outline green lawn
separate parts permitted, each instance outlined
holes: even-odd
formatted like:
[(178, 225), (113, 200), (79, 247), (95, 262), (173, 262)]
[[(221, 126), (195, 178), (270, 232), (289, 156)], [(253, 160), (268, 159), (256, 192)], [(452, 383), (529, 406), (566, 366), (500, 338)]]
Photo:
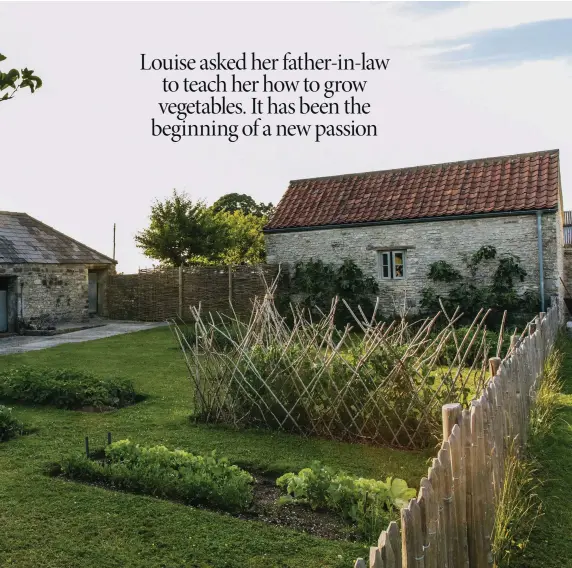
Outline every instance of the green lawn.
[(572, 493), (572, 341), (568, 339), (561, 343), (565, 353), (562, 370), (562, 376), (564, 387), (561, 399), (562, 407), (559, 412), (552, 432), (530, 449), (538, 464), (538, 475), (542, 482), (539, 493), (543, 507), (543, 515), (537, 523), (532, 533), (530, 541), (522, 556), (515, 565), (519, 568), (557, 568), (572, 567), (572, 511), (570, 497)]
[(20, 365), (63, 367), (88, 370), (101, 375), (114, 374), (133, 379), (138, 391), (149, 396), (143, 403), (111, 413), (91, 414), (40, 407), (13, 406), (15, 416), (34, 432), (0, 445), (0, 566), (68, 568), (73, 567), (142, 567), (164, 568), (336, 566), (350, 568), (355, 557), (367, 554), (367, 547), (354, 543), (330, 541), (267, 525), (147, 497), (116, 492), (48, 477), (43, 472), (45, 466), (74, 451), (81, 451), (86, 434), (93, 446), (103, 446), (108, 431), (112, 432), (114, 440), (125, 438), (148, 444), (160, 444), (201, 453), (213, 450), (239, 464), (275, 472), (297, 471), (314, 460), (367, 477), (398, 476), (415, 486), (426, 472), (428, 458), (432, 452), (416, 453), (296, 437), (291, 435), (258, 431), (237, 432), (231, 429), (191, 424), (189, 419), (192, 391), (184, 364), (169, 330), (163, 328), (101, 340), (16, 355), (0, 356), (0, 369)]

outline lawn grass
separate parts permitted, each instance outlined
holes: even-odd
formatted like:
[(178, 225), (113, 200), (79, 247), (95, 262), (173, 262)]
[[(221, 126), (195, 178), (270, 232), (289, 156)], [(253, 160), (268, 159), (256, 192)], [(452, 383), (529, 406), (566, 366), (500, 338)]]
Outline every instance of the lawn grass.
[(19, 365), (62, 367), (124, 377), (133, 380), (138, 393), (148, 395), (142, 403), (110, 413), (93, 414), (49, 408), (12, 405), (15, 415), (32, 433), (0, 445), (0, 566), (67, 568), (72, 567), (150, 567), (157, 568), (282, 567), (315, 566), (349, 568), (355, 557), (367, 554), (366, 546), (358, 543), (330, 541), (292, 531), (152, 498), (107, 490), (48, 477), (44, 473), (45, 466), (83, 448), (84, 436), (89, 436), (92, 447), (103, 445), (109, 430), (115, 440), (129, 438), (135, 442), (152, 445), (160, 444), (197, 453), (205, 453), (215, 449), (234, 463), (271, 472), (297, 471), (317, 459), (328, 465), (365, 477), (383, 478), (396, 475), (417, 487), (432, 452), (410, 452), (333, 442), (264, 431), (236, 431), (226, 428), (192, 424), (189, 420), (192, 390), (182, 358), (168, 329), (158, 329), (77, 344), (64, 345), (46, 350), (0, 357), (0, 370)]
[(562, 407), (557, 413), (555, 423), (551, 431), (530, 448), (533, 457), (537, 460), (538, 476), (541, 481), (539, 493), (542, 503), (543, 513), (532, 532), (529, 543), (522, 555), (513, 565), (517, 568), (557, 568), (572, 567), (572, 511), (570, 497), (572, 493), (572, 340), (567, 338), (560, 343), (564, 353), (562, 369), (563, 392), (559, 399)]

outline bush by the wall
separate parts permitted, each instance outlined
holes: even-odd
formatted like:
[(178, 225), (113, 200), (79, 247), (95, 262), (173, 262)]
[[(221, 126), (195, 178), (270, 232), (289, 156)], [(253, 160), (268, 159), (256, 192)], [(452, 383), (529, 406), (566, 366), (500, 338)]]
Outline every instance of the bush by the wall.
[(13, 416), (10, 408), (0, 405), (0, 443), (21, 434), (23, 430), (23, 425), (17, 420)]
[(128, 440), (122, 440), (107, 446), (105, 450), (105, 461), (95, 461), (83, 455), (72, 456), (62, 463), (62, 473), (71, 479), (94, 482), (104, 482), (114, 488), (182, 501), (188, 504), (207, 504), (224, 510), (237, 511), (243, 510), (249, 506), (252, 500), (252, 475), (223, 459), (217, 458), (214, 452), (208, 456), (197, 456), (181, 450), (172, 451), (163, 446), (146, 447), (135, 444)]
[(376, 540), (380, 533), (394, 515), (392, 511), (407, 505), (408, 501), (416, 495), (415, 489), (409, 488), (404, 480), (396, 478), (389, 478), (384, 482), (379, 480), (360, 478), (341, 472), (337, 472), (315, 461), (310, 468), (302, 469), (298, 474), (288, 473), (277, 479), (277, 485), (288, 495), (281, 499), (281, 502), (295, 501), (307, 504), (314, 509), (322, 508), (331, 510), (356, 524), (361, 536), (368, 541)]
[(59, 408), (70, 409), (80, 409), (85, 407), (104, 408), (117, 408), (135, 403), (136, 395), (132, 382), (128, 380), (114, 377), (100, 378), (88, 372), (65, 369), (41, 369), (22, 366), (5, 371), (0, 374), (0, 399), (29, 403), (55, 406)]

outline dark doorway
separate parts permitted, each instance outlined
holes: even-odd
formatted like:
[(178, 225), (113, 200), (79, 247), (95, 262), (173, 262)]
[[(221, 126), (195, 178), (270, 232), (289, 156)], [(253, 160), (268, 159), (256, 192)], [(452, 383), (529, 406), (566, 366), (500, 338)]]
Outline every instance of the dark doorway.
[(98, 273), (94, 271), (88, 271), (88, 309), (89, 315), (94, 315), (98, 313), (98, 294), (99, 290), (98, 281)]
[(17, 277), (0, 277), (0, 333), (15, 332), (17, 323)]

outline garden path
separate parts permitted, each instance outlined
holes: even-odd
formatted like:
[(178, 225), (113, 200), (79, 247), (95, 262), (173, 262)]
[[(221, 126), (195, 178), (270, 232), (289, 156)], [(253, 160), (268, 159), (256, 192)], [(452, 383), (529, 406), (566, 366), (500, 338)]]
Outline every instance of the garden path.
[(0, 355), (20, 353), (45, 349), (68, 343), (77, 343), (105, 338), (123, 334), (130, 333), (167, 325), (165, 322), (130, 322), (115, 321), (99, 326), (68, 333), (50, 336), (13, 336), (0, 339)]

